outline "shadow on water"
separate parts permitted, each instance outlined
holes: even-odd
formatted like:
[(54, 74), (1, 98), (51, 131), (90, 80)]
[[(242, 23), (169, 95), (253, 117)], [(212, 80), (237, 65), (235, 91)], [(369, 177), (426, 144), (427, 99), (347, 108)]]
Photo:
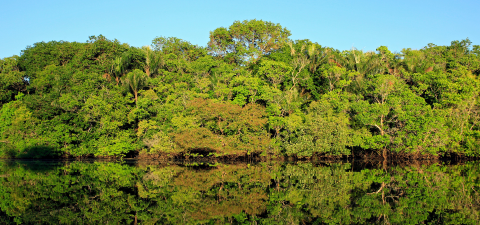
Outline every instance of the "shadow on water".
[(2, 159), (1, 161), (0, 159), (0, 164), (3, 170), (22, 168), (26, 170), (34, 171), (39, 172), (45, 172), (53, 170), (64, 166), (68, 163), (66, 161), (52, 160), (30, 159)]
[(10, 145), (6, 144), (8, 145), (0, 146), (0, 157), (7, 158), (17, 158), (40, 159), (57, 159), (61, 157), (62, 157), (62, 152), (57, 149), (50, 146), (41, 145), (39, 146), (31, 146), (20, 150), (16, 150), (14, 146)]

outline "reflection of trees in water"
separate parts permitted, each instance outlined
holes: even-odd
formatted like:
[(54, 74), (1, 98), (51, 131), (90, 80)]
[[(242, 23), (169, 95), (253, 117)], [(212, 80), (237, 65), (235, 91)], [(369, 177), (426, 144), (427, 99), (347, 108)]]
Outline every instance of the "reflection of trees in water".
[[(171, 201), (175, 206), (183, 210), (183, 214), (191, 220), (198, 221), (203, 221), (213, 219), (221, 219), (244, 213), (251, 215), (261, 214), (265, 209), (264, 202), (268, 199), (265, 190), (270, 181), (270, 175), (259, 166), (249, 166), (246, 164), (237, 164), (235, 165), (218, 165), (215, 169), (203, 170), (193, 170), (189, 168), (177, 166), (172, 166), (161, 168), (150, 168), (150, 171), (144, 178), (139, 189), (139, 195), (147, 197), (155, 196), (151, 200), (156, 201), (157, 205), (161, 205)], [(165, 213), (161, 209), (152, 213)]]
[(476, 163), (451, 166), (436, 164), (427, 165), (415, 164), (387, 168), (380, 162), (377, 167), (371, 166), (367, 169), (357, 170), (349, 163), (327, 163), (321, 164), (308, 162), (288, 163), (269, 162), (251, 165), (245, 164), (194, 164), (148, 165), (132, 166), (106, 162), (87, 163), (75, 162), (42, 170), (20, 164), (0, 162), (0, 202), (2, 223), (14, 222), (21, 223), (59, 223), (92, 224), (99, 223), (134, 224), (139, 223), (148, 224), (244, 223), (281, 224), (324, 223), (333, 224), (363, 224), (367, 223), (390, 224), (446, 223), (474, 224), (479, 220), (480, 198), (478, 191), (480, 179)]
[[(436, 165), (424, 166), (418, 164), (409, 166), (391, 168), (387, 171), (383, 170), (370, 170), (365, 173), (365, 177), (372, 182), (370, 192), (360, 197), (354, 202), (358, 205), (355, 209), (353, 215), (359, 217), (369, 218), (368, 222), (378, 222), (390, 224), (417, 224), (425, 222), (440, 223), (467, 224), (476, 224), (479, 218), (480, 199), (475, 190), (479, 187), (478, 178), (477, 165), (469, 164), (460, 166), (450, 167)], [(462, 171), (467, 171), (471, 174), (467, 176), (461, 175)]]

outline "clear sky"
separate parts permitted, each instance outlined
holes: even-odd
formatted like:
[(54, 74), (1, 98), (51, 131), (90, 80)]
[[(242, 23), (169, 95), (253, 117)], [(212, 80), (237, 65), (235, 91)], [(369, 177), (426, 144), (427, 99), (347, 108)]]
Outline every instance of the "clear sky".
[(14, 1), (0, 0), (0, 58), (19, 55), (24, 48), (37, 42), (57, 40), (85, 42), (89, 36), (102, 34), (109, 39), (117, 39), (121, 42), (139, 47), (150, 44), (156, 36), (177, 37), (198, 45), (206, 46), (210, 32), (219, 27), (229, 27), (236, 19), (240, 21), (254, 19), (278, 23), (292, 32), (291, 39), (309, 39), (322, 45), (344, 50), (354, 47), (368, 51), (384, 45), (393, 51), (400, 51), (404, 48), (421, 49), (429, 43), (440, 45), (449, 45), (452, 40), (462, 40), (468, 37), (475, 44), (480, 46), (480, 0), (441, 0), (365, 1), (319, 0), (315, 1), (249, 0), (238, 1), (220, 0), (187, 1), (183, 0), (169, 1), (134, 1), (70, 0)]

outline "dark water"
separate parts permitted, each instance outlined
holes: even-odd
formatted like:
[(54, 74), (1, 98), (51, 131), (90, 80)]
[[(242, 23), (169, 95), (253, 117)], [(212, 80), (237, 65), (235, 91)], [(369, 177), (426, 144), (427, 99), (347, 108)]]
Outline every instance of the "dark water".
[(20, 161), (0, 161), (0, 224), (206, 224), (479, 224), (480, 214), (480, 175), (478, 162), (467, 162), (454, 164), (442, 162), (413, 162), (396, 165), (373, 162), (339, 162), (335, 163), (319, 162), (303, 162), (287, 163), (281, 162), (249, 163), (181, 163), (177, 162), (159, 163), (137, 161), (107, 162), (92, 161), (88, 162)]

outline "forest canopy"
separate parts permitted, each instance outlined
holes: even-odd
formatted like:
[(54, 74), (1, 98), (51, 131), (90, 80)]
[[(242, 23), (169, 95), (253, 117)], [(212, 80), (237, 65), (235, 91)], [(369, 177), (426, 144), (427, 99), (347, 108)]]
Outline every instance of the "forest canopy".
[(361, 156), (365, 155), (381, 157), (480, 157), (480, 110), (479, 94), (480, 46), (472, 44), (470, 40), (452, 41), (450, 46), (439, 46), (432, 44), (418, 50), (406, 48), (399, 52), (391, 52), (386, 46), (380, 46), (374, 51), (363, 51), (354, 48), (342, 51), (307, 40), (290, 40), (290, 31), (278, 24), (260, 20), (235, 21), (230, 27), (221, 27), (210, 32), (210, 41), (203, 47), (175, 37), (156, 37), (151, 45), (138, 48), (101, 36), (91, 36), (85, 43), (61, 41), (39, 42), (22, 50), (21, 55), (0, 59), (0, 157), (119, 157), (138, 155), (149, 158), (164, 157), (168, 158), (206, 156), (237, 158), (242, 157), (294, 157), (299, 158)]

